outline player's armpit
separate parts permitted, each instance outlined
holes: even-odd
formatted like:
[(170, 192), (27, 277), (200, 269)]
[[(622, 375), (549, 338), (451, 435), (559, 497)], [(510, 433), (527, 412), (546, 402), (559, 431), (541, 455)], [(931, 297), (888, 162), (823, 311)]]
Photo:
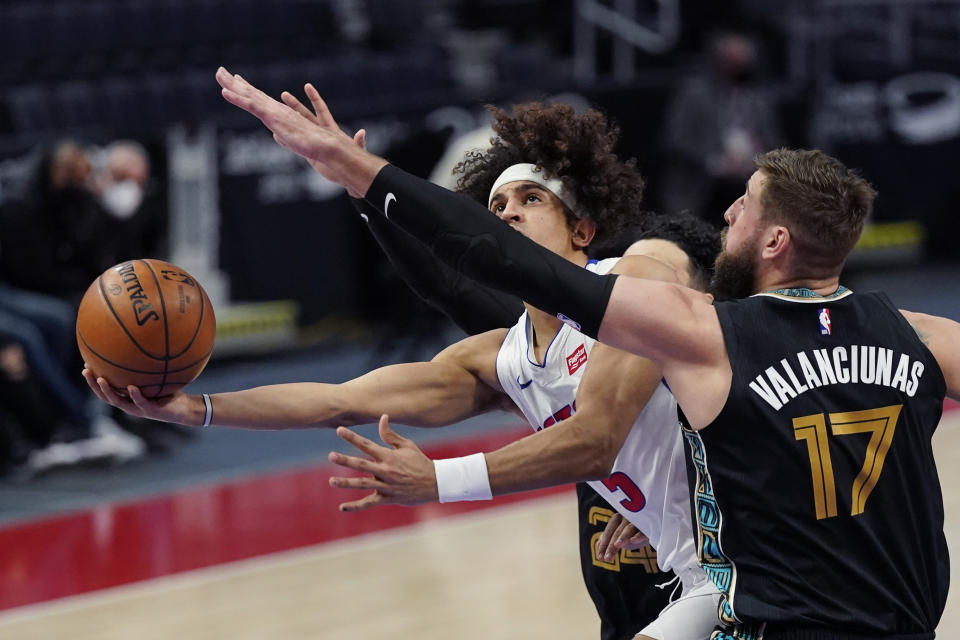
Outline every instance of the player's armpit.
[(902, 310), (900, 311), (917, 332), (920, 338), (932, 353), (941, 369), (947, 385), (947, 396), (960, 402), (960, 350), (957, 346), (960, 342), (960, 323), (947, 318)]

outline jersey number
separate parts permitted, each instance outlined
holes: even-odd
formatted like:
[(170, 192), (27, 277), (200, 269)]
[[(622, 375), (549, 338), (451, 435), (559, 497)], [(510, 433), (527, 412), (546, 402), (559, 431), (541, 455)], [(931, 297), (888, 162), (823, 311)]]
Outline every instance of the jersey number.
[(792, 419), (796, 440), (806, 441), (813, 482), (814, 504), (818, 520), (837, 516), (836, 490), (827, 432), (827, 418), (831, 428), (831, 433), (835, 436), (863, 433), (871, 433), (863, 466), (853, 482), (851, 496), (851, 516), (863, 513), (867, 499), (877, 483), (890, 447), (902, 405), (891, 406), (854, 412), (831, 413), (826, 417), (821, 413)]
[(637, 512), (643, 509), (645, 505), (645, 496), (632, 480), (631, 478), (622, 472), (616, 472), (601, 482), (608, 490), (614, 493), (618, 490), (622, 491), (626, 497), (619, 502), (627, 510), (631, 512)]

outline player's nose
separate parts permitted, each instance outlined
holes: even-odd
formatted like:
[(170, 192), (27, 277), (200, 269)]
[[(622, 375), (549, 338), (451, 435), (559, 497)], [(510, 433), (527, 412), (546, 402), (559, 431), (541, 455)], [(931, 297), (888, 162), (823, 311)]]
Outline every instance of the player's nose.
[(738, 199), (728, 206), (728, 207), (724, 213), (723, 218), (727, 225), (731, 225), (733, 220), (735, 208), (741, 200)]
[(522, 209), (513, 198), (510, 198), (505, 205), (502, 211), (497, 212), (498, 217), (506, 222), (520, 222), (522, 214)]

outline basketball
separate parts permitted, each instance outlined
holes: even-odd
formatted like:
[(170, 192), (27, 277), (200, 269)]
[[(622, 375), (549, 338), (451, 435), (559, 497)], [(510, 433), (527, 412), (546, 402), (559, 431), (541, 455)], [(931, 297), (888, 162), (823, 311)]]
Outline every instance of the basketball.
[(78, 309), (76, 335), (79, 349), (87, 366), (95, 375), (106, 378), (114, 389), (125, 393), (127, 385), (139, 386), (145, 397), (154, 398), (169, 395), (195, 379), (201, 372), (211, 356), (216, 328), (215, 314), (207, 294), (195, 279), (175, 265), (157, 259), (138, 259), (119, 264), (108, 269), (89, 286)]

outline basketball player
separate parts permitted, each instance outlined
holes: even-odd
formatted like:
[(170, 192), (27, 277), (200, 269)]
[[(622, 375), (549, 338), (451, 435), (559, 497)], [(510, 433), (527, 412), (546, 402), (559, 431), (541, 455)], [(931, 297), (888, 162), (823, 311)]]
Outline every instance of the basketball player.
[[(225, 99), (259, 117), (282, 145), (310, 159), (325, 175), (373, 203), (384, 202), (384, 213), (466, 274), (510, 292), (581, 327), (584, 333), (657, 362), (683, 410), (696, 478), (695, 493), (701, 563), (724, 594), (715, 638), (933, 638), (946, 598), (949, 581), (942, 498), (929, 440), (939, 421), (944, 397), (960, 397), (960, 322), (896, 309), (883, 293), (857, 294), (839, 285), (840, 272), (861, 231), (876, 192), (840, 162), (817, 151), (776, 150), (759, 156), (743, 195), (727, 208), (725, 246), (716, 266), (715, 290), (731, 298), (714, 304), (711, 297), (670, 283), (589, 273), (572, 267), (482, 214), (468, 202), (409, 175), (350, 144), (337, 129), (309, 121), (221, 68), (217, 74)], [(383, 481), (384, 470), (374, 461), (367, 467)]]
[[(659, 572), (655, 553), (643, 536), (584, 481), (576, 484), (580, 541), (579, 552), (584, 581), (601, 620), (601, 640), (629, 639), (655, 619), (669, 601), (670, 591), (662, 587), (674, 578), (672, 572)], [(427, 248), (390, 222), (362, 200), (352, 200), (377, 241), (408, 285), (424, 300), (448, 316), (469, 335), (514, 325), (524, 309), (522, 300), (467, 279), (437, 260)], [(574, 115), (568, 108), (532, 104), (515, 107), (510, 113), (491, 108), (493, 131), (499, 139), (487, 152), (473, 156), (473, 170), (481, 163), (496, 170), (509, 165), (525, 140), (542, 140), (533, 156), (527, 156), (542, 166), (546, 155), (565, 159), (579, 166), (592, 166), (577, 159), (584, 152), (608, 151), (615, 140), (606, 134), (610, 130), (601, 118), (589, 119)], [(712, 225), (688, 214), (671, 216), (655, 216), (645, 229), (634, 229), (595, 240), (586, 248), (589, 256), (599, 258), (622, 255), (630, 245), (629, 239), (659, 239), (667, 242), (645, 241), (632, 247), (632, 252), (650, 254), (654, 250), (676, 252), (675, 262), (688, 263), (698, 286), (704, 288), (719, 247), (719, 235)], [(469, 194), (476, 199), (488, 197), (491, 178), (470, 180)], [(315, 116), (290, 94), (283, 94), (284, 102), (310, 117)], [(617, 548), (605, 529), (607, 525), (625, 542)], [(576, 140), (588, 140), (589, 145), (576, 144)], [(676, 253), (679, 246), (689, 259)]]
[[(645, 535), (618, 513), (586, 483), (579, 481), (576, 485), (580, 539), (579, 550), (584, 581), (601, 621), (601, 639), (631, 638), (654, 619), (669, 600), (670, 592), (662, 587), (673, 577), (672, 572), (658, 572), (656, 556)], [(517, 298), (483, 286), (454, 272), (437, 260), (426, 247), (398, 228), (362, 200), (355, 205), (364, 215), (374, 236), (404, 279), (421, 297), (446, 314), (467, 333), (478, 333), (500, 326), (510, 326), (509, 315), (516, 305), (519, 309), (514, 318), (524, 310), (522, 302)], [(655, 217), (648, 230), (624, 235), (642, 240), (630, 248), (634, 254), (651, 250), (651, 243), (641, 241), (646, 238), (666, 240), (679, 246), (689, 257), (697, 279), (704, 278), (699, 288), (704, 287), (719, 246), (719, 234), (712, 225), (689, 214)], [(595, 250), (593, 242), (587, 252), (600, 257), (603, 250)], [(356, 509), (372, 506), (358, 503)], [(349, 465), (350, 456), (340, 463)]]
[[(385, 367), (342, 385), (279, 385), (212, 396), (214, 422), (219, 425), (282, 428), (363, 423), (388, 413), (403, 423), (436, 427), (515, 401), (538, 433), (503, 449), (491, 477), (494, 492), (502, 493), (585, 479), (618, 510), (638, 525), (657, 549), (659, 566), (677, 571), (683, 594), (637, 637), (694, 640), (705, 637), (715, 622), (716, 590), (697, 565), (683, 461), (683, 442), (676, 424), (676, 406), (657, 369), (646, 360), (597, 345), (554, 317), (529, 306), (516, 326), (468, 338), (444, 350), (431, 362)], [(632, 168), (616, 161), (601, 139), (580, 140), (581, 151), (567, 147), (565, 161), (577, 160), (579, 174), (554, 177), (530, 163), (515, 163), (517, 150), (475, 159), (470, 176), (489, 175), (494, 181), (487, 194), (490, 210), (522, 232), (580, 267), (605, 273), (613, 269), (675, 280), (690, 269), (689, 260), (675, 245), (669, 254), (661, 241), (647, 240), (664, 259), (678, 262), (672, 266), (641, 255), (599, 262), (588, 259), (584, 251), (594, 238), (635, 213), (642, 181)], [(83, 372), (99, 397), (136, 415), (195, 425), (204, 421), (204, 400), (178, 393), (167, 400), (150, 401), (130, 387), (132, 402), (116, 396), (105, 379)], [(429, 471), (431, 488), (443, 499), (490, 498), (491, 486), (476, 496), (461, 493), (456, 474), (486, 467), (483, 454), (466, 461), (454, 460)], [(599, 113), (575, 115), (566, 108), (555, 108), (573, 132), (597, 126)], [(575, 410), (591, 419), (575, 429), (565, 429), (562, 420)], [(537, 154), (536, 141), (531, 139), (524, 151)], [(536, 105), (532, 117), (547, 117)], [(562, 142), (540, 143), (546, 150)]]

